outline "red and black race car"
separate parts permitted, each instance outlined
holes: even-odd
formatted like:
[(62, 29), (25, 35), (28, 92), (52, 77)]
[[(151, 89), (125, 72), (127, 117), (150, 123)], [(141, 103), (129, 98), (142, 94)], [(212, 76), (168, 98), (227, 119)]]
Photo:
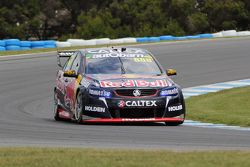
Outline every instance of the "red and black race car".
[[(75, 51), (64, 51), (58, 52), (58, 64), (62, 69), (58, 71), (57, 76), (56, 85), (54, 89), (54, 116), (55, 120), (73, 120), (79, 123), (109, 123), (113, 122), (117, 123), (126, 122), (164, 122), (168, 125), (178, 125), (183, 123), (185, 118), (185, 107), (183, 95), (180, 87), (169, 78), (170, 75), (176, 75), (176, 70), (170, 69), (165, 71), (150, 52), (142, 49), (132, 48), (101, 48), (97, 49), (87, 49)], [(62, 67), (61, 58), (67, 58), (66, 62)]]

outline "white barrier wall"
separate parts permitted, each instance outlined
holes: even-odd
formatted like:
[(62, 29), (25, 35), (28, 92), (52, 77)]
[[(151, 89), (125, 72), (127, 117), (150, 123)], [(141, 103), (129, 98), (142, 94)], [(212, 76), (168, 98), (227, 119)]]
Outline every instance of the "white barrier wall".
[(225, 31), (222, 31), (223, 38), (224, 37), (233, 37), (237, 36), (237, 34), (236, 30), (229, 30)]
[(57, 41), (56, 44), (56, 45), (58, 48), (65, 47), (71, 47), (71, 43), (69, 42), (61, 42)]
[(239, 31), (241, 32), (237, 32), (237, 36), (250, 36), (250, 31)]

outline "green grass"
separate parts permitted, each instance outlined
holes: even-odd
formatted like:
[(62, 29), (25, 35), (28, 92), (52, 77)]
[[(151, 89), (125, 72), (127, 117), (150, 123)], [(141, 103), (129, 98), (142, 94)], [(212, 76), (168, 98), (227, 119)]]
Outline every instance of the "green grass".
[(244, 151), (190, 151), (182, 152), (160, 151), (127, 150), (84, 149), (62, 148), (0, 148), (0, 166), (3, 167), (85, 167), (83, 166), (92, 167), (122, 167), (126, 166), (133, 167), (137, 166), (146, 167), (238, 167), (236, 166), (245, 167), (250, 167), (250, 152)]
[(250, 87), (241, 87), (243, 88), (238, 88), (220, 91), (215, 93), (211, 93), (203, 95), (193, 97), (186, 99), (187, 113), (187, 119), (190, 119), (205, 122), (220, 123), (224, 124), (231, 125), (250, 126), (250, 101), (249, 103), (250, 95)]

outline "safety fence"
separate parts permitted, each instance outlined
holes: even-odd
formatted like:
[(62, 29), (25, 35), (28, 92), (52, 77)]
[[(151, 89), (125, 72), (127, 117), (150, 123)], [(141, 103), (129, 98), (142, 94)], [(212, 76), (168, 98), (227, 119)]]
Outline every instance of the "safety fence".
[(214, 38), (229, 37), (246, 36), (250, 36), (250, 31), (241, 31), (237, 32), (236, 30), (226, 30), (228, 31), (223, 31), (211, 34), (202, 34), (186, 36), (178, 36), (166, 35), (154, 37), (141, 37), (135, 38), (131, 37), (115, 39), (106, 38), (96, 39), (85, 40), (83, 39), (69, 39), (66, 41), (56, 41), (52, 40), (36, 41), (22, 41), (18, 39), (12, 39), (0, 40), (0, 51), (11, 50), (23, 50), (47, 48), (55, 48), (81, 46), (96, 46), (105, 45), (122, 44), (145, 43), (150, 42), (171, 41), (178, 41), (194, 39), (203, 39)]

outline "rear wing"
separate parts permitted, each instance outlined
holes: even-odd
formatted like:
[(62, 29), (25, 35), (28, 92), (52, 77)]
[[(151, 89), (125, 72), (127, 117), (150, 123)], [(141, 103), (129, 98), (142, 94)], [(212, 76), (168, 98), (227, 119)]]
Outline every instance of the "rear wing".
[[(57, 51), (57, 63), (59, 67), (63, 67), (67, 61), (76, 51)], [(61, 59), (62, 58), (64, 58), (64, 62), (62, 66)]]

